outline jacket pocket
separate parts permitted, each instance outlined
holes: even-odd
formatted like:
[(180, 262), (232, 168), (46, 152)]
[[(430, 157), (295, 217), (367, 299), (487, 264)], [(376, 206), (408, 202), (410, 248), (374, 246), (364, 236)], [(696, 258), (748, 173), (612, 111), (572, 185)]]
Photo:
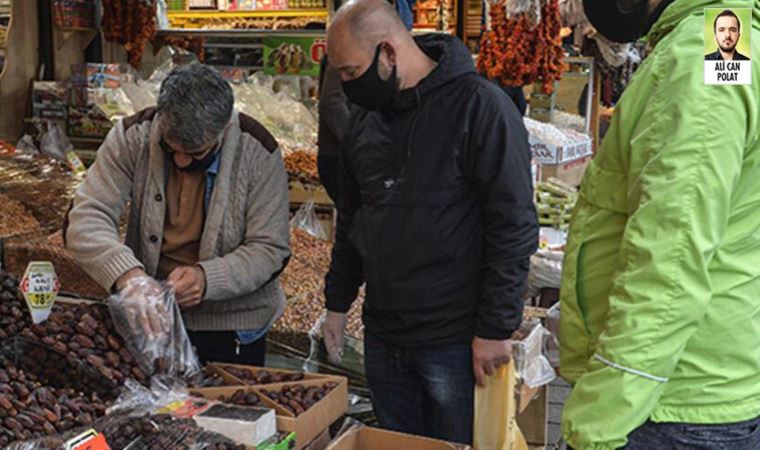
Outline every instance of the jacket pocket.
[(627, 213), (626, 176), (624, 173), (602, 168), (598, 165), (592, 162), (588, 168), (587, 172), (580, 189), (580, 194), (587, 202), (595, 207), (612, 211), (619, 213)]

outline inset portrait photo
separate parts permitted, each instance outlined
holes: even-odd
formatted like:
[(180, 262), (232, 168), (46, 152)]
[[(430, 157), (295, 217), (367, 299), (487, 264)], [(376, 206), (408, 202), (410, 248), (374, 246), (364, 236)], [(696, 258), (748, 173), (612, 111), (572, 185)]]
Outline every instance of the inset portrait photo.
[(704, 41), (705, 45), (705, 84), (751, 84), (751, 48), (750, 43), (752, 11), (748, 8), (707, 8), (704, 13), (705, 21)]

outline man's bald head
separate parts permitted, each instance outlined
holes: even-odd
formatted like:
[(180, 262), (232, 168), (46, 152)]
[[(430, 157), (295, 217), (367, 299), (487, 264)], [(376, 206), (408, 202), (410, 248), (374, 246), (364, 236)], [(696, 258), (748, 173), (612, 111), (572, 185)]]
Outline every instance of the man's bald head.
[(409, 32), (404, 25), (393, 6), (385, 0), (350, 0), (339, 9), (332, 21), (328, 31), (328, 40), (332, 34), (333, 40), (346, 39), (354, 43), (361, 43), (365, 50), (373, 51), (381, 41), (400, 42), (411, 40)]

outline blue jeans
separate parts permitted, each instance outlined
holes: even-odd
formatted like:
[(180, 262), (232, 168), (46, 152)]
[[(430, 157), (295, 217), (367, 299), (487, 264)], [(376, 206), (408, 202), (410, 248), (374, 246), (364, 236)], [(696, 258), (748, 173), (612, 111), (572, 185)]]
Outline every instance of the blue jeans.
[(660, 423), (648, 422), (635, 430), (628, 436), (628, 443), (622, 450), (755, 450), (760, 449), (760, 417), (746, 422), (710, 425), (675, 423)]
[(381, 427), (386, 429), (471, 445), (473, 439), (474, 379), (470, 344), (461, 344), (435, 348), (409, 350), (387, 345), (371, 335), (365, 334), (365, 369), (376, 417)]
[(760, 417), (746, 422), (710, 425), (678, 423), (660, 423), (648, 422), (636, 429), (628, 435), (628, 444), (619, 450), (755, 450), (760, 449)]

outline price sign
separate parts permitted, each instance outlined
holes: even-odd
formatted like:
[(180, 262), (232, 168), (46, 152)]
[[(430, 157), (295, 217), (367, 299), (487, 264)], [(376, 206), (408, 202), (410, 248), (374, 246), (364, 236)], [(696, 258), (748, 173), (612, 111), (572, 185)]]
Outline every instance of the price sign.
[(31, 314), (34, 323), (40, 323), (47, 319), (49, 315), (56, 297), (60, 289), (59, 281), (52, 263), (48, 262), (31, 262), (27, 267), (25, 274), (20, 283), (20, 289), (25, 298)]
[(66, 442), (66, 450), (111, 450), (104, 436), (98, 433), (95, 430), (91, 429), (73, 438)]

